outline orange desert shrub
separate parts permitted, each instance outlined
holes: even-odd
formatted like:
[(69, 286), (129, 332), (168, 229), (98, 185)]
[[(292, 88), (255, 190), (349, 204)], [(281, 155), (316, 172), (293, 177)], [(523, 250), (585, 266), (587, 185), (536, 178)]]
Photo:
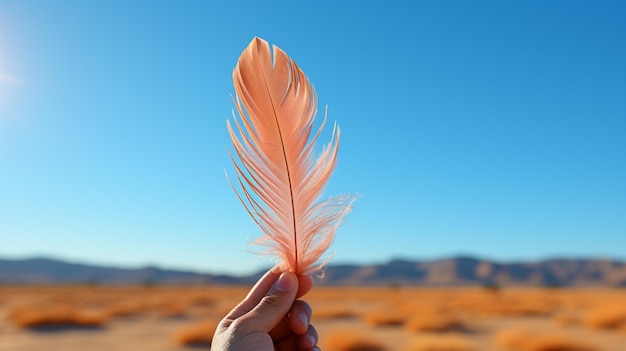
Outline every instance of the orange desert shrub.
[(608, 306), (604, 306), (592, 310), (587, 313), (584, 320), (585, 324), (589, 327), (597, 329), (617, 329), (622, 326), (626, 326), (626, 308), (622, 307)]
[(581, 341), (573, 339), (564, 335), (530, 331), (522, 329), (503, 330), (497, 334), (495, 338), (495, 343), (499, 346), (508, 350), (517, 351), (597, 351), (599, 350)]
[(170, 300), (172, 301), (162, 302), (155, 307), (155, 308), (160, 316), (168, 318), (180, 317), (184, 317), (186, 315), (188, 306), (184, 301), (174, 300)]
[(459, 336), (431, 336), (427, 337), (420, 337), (414, 340), (414, 341), (408, 349), (408, 351), (473, 351), (474, 349), (466, 338)]
[(576, 324), (580, 323), (579, 318), (574, 315), (570, 314), (563, 313), (557, 315), (552, 318), (552, 321), (555, 325), (563, 327), (576, 325)]
[(524, 329), (509, 329), (498, 332), (495, 336), (495, 344), (499, 346), (507, 349), (516, 350), (523, 350), (531, 334), (532, 333)]
[(468, 296), (452, 296), (446, 305), (456, 310), (484, 315), (509, 316), (546, 316), (552, 314), (559, 306), (559, 301), (555, 297), (542, 295), (535, 293), (520, 291), (511, 291), (511, 292), (492, 294), (465, 294)]
[(518, 316), (547, 316), (554, 312), (557, 306), (553, 300), (536, 297), (527, 297), (525, 298), (519, 297), (515, 298), (502, 299), (493, 305), (493, 311), (495, 315)]
[(555, 302), (549, 299), (543, 299), (540, 298), (536, 299), (531, 299), (527, 300), (523, 303), (519, 303), (515, 312), (518, 315), (545, 316), (552, 314), (555, 310), (557, 306)]
[(8, 313), (8, 319), (15, 325), (20, 327), (29, 328), (56, 326), (62, 326), (97, 327), (103, 326), (108, 320), (107, 314), (96, 310), (91, 311), (87, 310), (82, 310), (75, 307), (62, 304), (42, 306), (25, 306), (14, 309)]
[(180, 330), (173, 335), (173, 339), (176, 344), (186, 346), (197, 346), (210, 345), (219, 322), (211, 320), (207, 320), (192, 324)]
[(352, 312), (349, 308), (345, 307), (335, 306), (336, 307), (319, 308), (315, 309), (313, 314), (313, 318), (317, 320), (328, 319), (334, 319), (351, 318), (355, 316), (354, 312)]
[(465, 326), (464, 325), (461, 320), (448, 313), (440, 313), (424, 314), (416, 313), (408, 319), (405, 325), (408, 330), (415, 332), (446, 332), (461, 329)]
[(373, 326), (399, 326), (405, 323), (406, 317), (403, 316), (396, 312), (388, 310), (374, 310), (376, 311), (371, 311), (363, 315), (363, 319), (368, 325)]
[(86, 310), (80, 310), (73, 313), (71, 319), (68, 321), (66, 321), (66, 324), (71, 324), (79, 326), (90, 326), (94, 327), (103, 326), (108, 320), (108, 316), (102, 311), (98, 311), (94, 310), (90, 311)]
[(208, 296), (204, 294), (200, 294), (192, 296), (191, 300), (191, 304), (194, 306), (211, 306), (215, 305), (215, 299), (212, 297)]
[(320, 341), (322, 350), (329, 351), (384, 351), (385, 349), (381, 343), (367, 335), (366, 331), (343, 330), (341, 331), (336, 331), (329, 333)]
[(128, 317), (139, 314), (144, 312), (145, 306), (137, 301), (122, 301), (115, 303), (111, 304), (106, 308), (106, 312), (109, 316), (114, 317)]
[(397, 305), (396, 310), (405, 315), (412, 315), (417, 313), (422, 314), (430, 314), (444, 312), (444, 313), (452, 311), (457, 308), (453, 303), (449, 302), (445, 304), (441, 301), (436, 301), (430, 300), (425, 302), (423, 301), (414, 301), (409, 299), (408, 297), (408, 301), (403, 301)]

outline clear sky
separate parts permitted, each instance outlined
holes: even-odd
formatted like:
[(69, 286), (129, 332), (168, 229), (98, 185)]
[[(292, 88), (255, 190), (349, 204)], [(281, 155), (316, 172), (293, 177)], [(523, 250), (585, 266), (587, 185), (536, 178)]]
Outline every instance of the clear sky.
[(336, 236), (333, 262), (383, 262), (394, 257), (426, 259), (465, 254), (505, 261), (576, 256), (626, 259), (626, 4), (622, 1), (389, 1), (379, 2), (299, 1), (9, 1), (0, 1), (0, 257), (16, 258), (40, 256), (135, 267), (147, 264), (212, 272), (245, 273), (270, 264), (249, 252), (248, 244), (259, 232), (233, 193), (223, 171), (235, 174), (226, 150), (230, 147), (225, 125), (233, 110), (231, 73), (242, 50), (255, 35), (281, 47), (296, 60), (318, 90), (321, 112), (328, 104), (330, 121), (337, 121), (342, 130), (339, 163), (324, 196), (354, 193), (361, 196)]

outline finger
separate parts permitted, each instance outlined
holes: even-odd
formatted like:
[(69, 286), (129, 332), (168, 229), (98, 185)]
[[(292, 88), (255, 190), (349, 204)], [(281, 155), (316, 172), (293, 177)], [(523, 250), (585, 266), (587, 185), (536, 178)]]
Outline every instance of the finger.
[(289, 327), (294, 333), (299, 334), (304, 334), (307, 332), (312, 315), (312, 311), (310, 306), (305, 301), (297, 300), (292, 306), (289, 312), (287, 321)]
[(275, 346), (274, 350), (300, 350), (297, 346), (297, 342), (296, 335), (292, 334), (280, 339), (276, 340), (274, 344)]
[(299, 289), (297, 294), (297, 298), (301, 297), (310, 291), (314, 283), (313, 279), (311, 276), (307, 275), (301, 275), (303, 276), (299, 276)]
[(312, 315), (311, 307), (305, 302), (297, 299), (294, 303), (288, 313), (287, 317), (282, 320), (275, 328), (271, 330), (270, 335), (274, 340), (279, 340), (291, 335), (303, 334), (307, 331)]
[(289, 272), (283, 272), (266, 295), (262, 297), (258, 304), (254, 308), (244, 315), (239, 318), (243, 327), (245, 325), (247, 330), (251, 332), (269, 332), (277, 326), (287, 315), (294, 302), (296, 294), (298, 290), (298, 280), (296, 274)]
[(319, 351), (320, 350), (317, 346), (318, 338), (318, 334), (315, 328), (311, 325), (305, 334), (301, 335), (297, 335), (291, 334), (282, 339), (277, 340), (275, 344), (277, 350), (315, 350)]
[[(226, 319), (234, 320), (247, 313), (254, 308), (267, 293), (278, 277), (279, 277), (282, 270), (279, 266), (275, 266), (268, 271), (254, 286), (243, 301), (234, 308), (225, 318)], [(311, 290), (314, 282), (312, 276), (304, 275), (299, 277), (299, 287), (297, 297), (301, 297)]]
[(242, 302), (241, 302), (226, 315), (225, 320), (234, 320), (251, 311), (261, 300), (268, 292), (280, 275), (280, 269), (276, 266), (271, 269), (254, 285)]
[(299, 335), (296, 341), (298, 350), (309, 350), (313, 348), (317, 345), (318, 339), (318, 334), (315, 328), (311, 324), (306, 333), (302, 335)]
[[(288, 335), (294, 332), (290, 326), (288, 320), (290, 318), (286, 318), (278, 324), (270, 333), (270, 334), (274, 340), (277, 340), (285, 338)], [(308, 275), (302, 275), (298, 277), (299, 281), (299, 285), (298, 292), (295, 298), (298, 298), (304, 295), (310, 291), (312, 287), (314, 282), (312, 277)], [(311, 314), (308, 315), (310, 321)], [(290, 316), (293, 312), (289, 312)], [(307, 308), (310, 310), (310, 307)], [(302, 329), (297, 330), (301, 331)]]

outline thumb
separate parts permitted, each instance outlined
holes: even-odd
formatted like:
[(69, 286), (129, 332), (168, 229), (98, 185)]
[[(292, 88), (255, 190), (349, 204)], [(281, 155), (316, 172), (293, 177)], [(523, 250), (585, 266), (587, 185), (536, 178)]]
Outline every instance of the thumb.
[(281, 322), (286, 316), (294, 302), (298, 291), (298, 278), (294, 273), (288, 272), (284, 272), (280, 276), (270, 290), (253, 309), (242, 318), (249, 327), (261, 332), (269, 332)]

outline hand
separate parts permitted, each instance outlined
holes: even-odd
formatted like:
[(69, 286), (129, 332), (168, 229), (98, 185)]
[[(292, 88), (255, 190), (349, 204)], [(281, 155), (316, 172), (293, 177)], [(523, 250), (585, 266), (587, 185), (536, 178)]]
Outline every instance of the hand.
[(219, 324), (212, 342), (211, 351), (319, 351), (317, 344), (318, 336), (314, 327), (309, 324), (312, 314), (311, 308), (306, 302), (296, 299), (302, 296), (310, 290), (313, 284), (311, 276), (304, 276), (298, 277), (294, 274), (289, 272), (282, 273), (275, 267), (266, 273), (251, 290), (243, 301), (225, 316)]

